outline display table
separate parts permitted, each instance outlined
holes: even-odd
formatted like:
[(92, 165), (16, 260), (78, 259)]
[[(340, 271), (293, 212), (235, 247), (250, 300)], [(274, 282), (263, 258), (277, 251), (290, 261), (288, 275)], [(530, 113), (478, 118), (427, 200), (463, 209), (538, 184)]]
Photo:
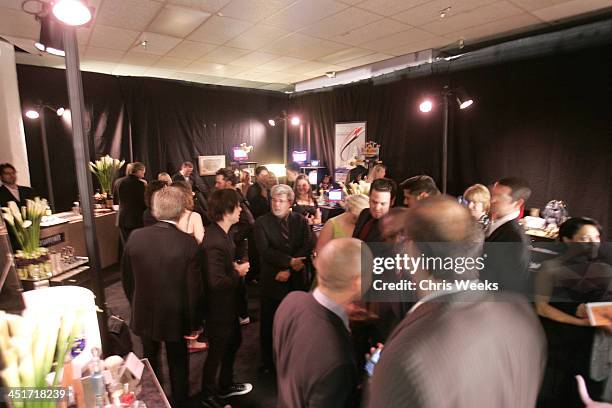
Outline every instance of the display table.
[[(62, 247), (70, 246), (74, 248), (74, 255), (82, 257), (88, 257), (85, 243), (83, 219), (82, 215), (78, 215), (73, 212), (65, 212), (54, 214), (53, 219), (61, 223), (56, 225), (48, 226), (41, 226), (40, 241), (41, 239), (41, 246), (45, 247), (52, 251), (60, 252)], [(119, 230), (116, 224), (117, 211), (95, 211), (95, 220), (97, 239), (100, 257), (100, 267), (105, 268), (118, 263)]]

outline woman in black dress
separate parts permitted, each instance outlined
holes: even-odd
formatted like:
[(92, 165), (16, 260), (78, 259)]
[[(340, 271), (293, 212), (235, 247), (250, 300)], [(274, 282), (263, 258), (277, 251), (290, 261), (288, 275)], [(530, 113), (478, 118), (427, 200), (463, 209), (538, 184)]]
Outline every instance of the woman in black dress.
[(293, 211), (303, 215), (311, 225), (316, 224), (321, 224), (322, 220), (320, 208), (319, 210), (318, 205), (307, 176), (302, 174), (296, 178), (294, 186), (295, 199), (292, 207)]
[(536, 308), (547, 336), (548, 344), (548, 361), (538, 405), (540, 407), (583, 407), (578, 395), (576, 383), (574, 376), (580, 374), (585, 378), (590, 394), (594, 399), (598, 399), (602, 384), (590, 379), (589, 372), (593, 339), (596, 328), (591, 326), (585, 312), (585, 304), (591, 302), (609, 301), (612, 297), (612, 267), (598, 257), (601, 229), (597, 221), (587, 218), (571, 218), (560, 225), (559, 236), (562, 251), (561, 255), (544, 263), (536, 278)]

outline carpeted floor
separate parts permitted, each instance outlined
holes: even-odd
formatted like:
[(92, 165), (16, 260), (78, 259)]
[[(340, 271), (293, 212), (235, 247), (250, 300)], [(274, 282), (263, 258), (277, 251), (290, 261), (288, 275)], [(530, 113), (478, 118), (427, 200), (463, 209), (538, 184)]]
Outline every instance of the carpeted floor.
[[(249, 382), (253, 384), (254, 388), (252, 392), (244, 396), (231, 398), (227, 401), (235, 408), (274, 407), (276, 403), (276, 388), (275, 379), (270, 375), (259, 374), (258, 369), (260, 364), (259, 357), (259, 313), (258, 288), (254, 286), (248, 286), (249, 296), (249, 315), (252, 323), (242, 327), (243, 340), (235, 364), (235, 380), (239, 382)], [(114, 313), (129, 321), (130, 314), (128, 302), (123, 292), (121, 284), (118, 280), (118, 271), (108, 271), (110, 276), (115, 278), (107, 279), (106, 294), (107, 303)], [(207, 351), (190, 354), (190, 393), (193, 398), (189, 407), (196, 407), (200, 406), (198, 399), (200, 388), (202, 371)], [(167, 394), (170, 395), (170, 391), (167, 368), (164, 364), (163, 373), (163, 378), (159, 379)], [(142, 357), (142, 348), (139, 337), (132, 335), (134, 351), (138, 356)], [(165, 352), (161, 358), (165, 365)]]

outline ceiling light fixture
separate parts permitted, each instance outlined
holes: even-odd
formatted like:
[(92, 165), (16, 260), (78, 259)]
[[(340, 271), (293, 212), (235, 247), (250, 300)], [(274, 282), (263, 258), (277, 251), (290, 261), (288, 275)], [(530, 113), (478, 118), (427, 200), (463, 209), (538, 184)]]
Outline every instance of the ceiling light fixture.
[(325, 75), (329, 78), (335, 78), (336, 76), (336, 72), (334, 71), (328, 71), (330, 72), (326, 72)]
[(36, 19), (40, 22), (41, 27), (40, 30), (39, 41), (34, 44), (36, 48), (43, 52), (47, 52), (53, 55), (64, 57), (65, 56), (63, 40), (64, 29), (62, 23), (55, 19), (49, 12), (49, 5), (45, 2), (42, 7), (42, 12), (36, 15)]
[(40, 115), (38, 111), (34, 110), (29, 110), (25, 112), (25, 116), (30, 119), (38, 119)]
[(80, 26), (89, 22), (93, 16), (93, 11), (83, 1), (75, 0), (58, 0), (53, 6), (53, 14), (57, 19), (66, 24), (72, 26)]
[(446, 17), (450, 11), (451, 10), (451, 6), (449, 6), (441, 10), (440, 11), (440, 18), (442, 19)]

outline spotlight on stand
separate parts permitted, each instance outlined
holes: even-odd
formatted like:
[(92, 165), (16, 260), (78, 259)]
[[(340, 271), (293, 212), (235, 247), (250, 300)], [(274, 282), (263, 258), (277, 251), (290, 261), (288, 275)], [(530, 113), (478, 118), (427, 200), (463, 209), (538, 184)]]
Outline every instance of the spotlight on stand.
[(300, 123), (301, 122), (299, 117), (297, 116), (293, 116), (291, 119), (291, 124), (294, 126), (298, 126)]
[(276, 121), (273, 119), (269, 119), (268, 122), (270, 126), (274, 127), (276, 125)]
[(80, 26), (89, 22), (92, 18), (93, 14), (92, 9), (88, 7), (84, 1), (74, 0), (58, 0), (53, 6), (53, 14), (57, 19), (66, 24), (72, 26)]
[(61, 116), (60, 117), (64, 115), (65, 111), (66, 110), (62, 107), (61, 107), (56, 110), (56, 112), (57, 116)]
[(34, 110), (29, 110), (25, 112), (25, 116), (30, 119), (38, 119), (40, 115), (38, 111)]
[(419, 106), (419, 110), (424, 113), (427, 113), (431, 111), (433, 107), (433, 103), (429, 99), (422, 101)]
[(470, 106), (474, 103), (473, 99), (468, 95), (464, 88), (460, 87), (454, 91), (454, 93), (455, 97), (460, 109), (464, 109)]
[(62, 23), (55, 19), (49, 12), (47, 2), (43, 7), (43, 11), (35, 17), (40, 21), (41, 27), (39, 41), (35, 43), (35, 47), (41, 51), (54, 55), (63, 57), (65, 56), (63, 40), (63, 30)]

